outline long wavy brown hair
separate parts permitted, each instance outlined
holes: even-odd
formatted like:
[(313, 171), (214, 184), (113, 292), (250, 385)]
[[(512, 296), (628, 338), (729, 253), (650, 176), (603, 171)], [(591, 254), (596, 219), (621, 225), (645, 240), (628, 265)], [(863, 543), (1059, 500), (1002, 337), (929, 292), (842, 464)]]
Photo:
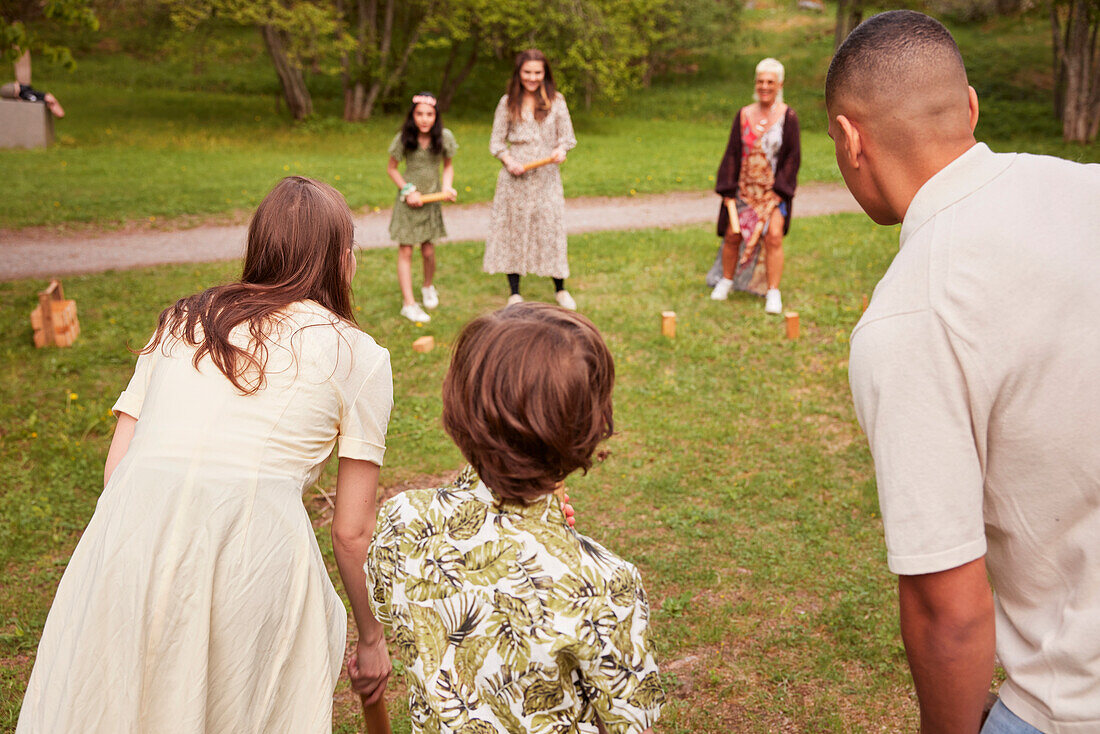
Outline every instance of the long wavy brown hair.
[[(263, 387), (267, 355), (266, 338), (280, 311), (291, 303), (306, 300), (315, 301), (345, 321), (355, 324), (351, 294), (350, 252), (353, 244), (354, 226), (350, 210), (342, 195), (328, 184), (303, 177), (293, 176), (282, 179), (262, 201), (250, 222), (242, 276), (238, 282), (217, 286), (181, 299), (161, 313), (154, 336), (141, 353), (150, 353), (170, 337), (197, 347), (192, 361), (196, 368), (206, 355), (237, 389), (251, 395)], [(247, 322), (249, 338), (246, 348), (230, 342), (231, 331)]]
[(508, 106), (510, 118), (514, 121), (520, 120), (522, 116), (523, 90), (520, 73), (523, 64), (529, 61), (540, 61), (543, 65), (545, 74), (540, 91), (535, 100), (534, 115), (536, 120), (541, 122), (549, 113), (553, 102), (558, 94), (549, 63), (544, 54), (536, 49), (528, 49), (517, 55), (512, 77), (508, 87)]

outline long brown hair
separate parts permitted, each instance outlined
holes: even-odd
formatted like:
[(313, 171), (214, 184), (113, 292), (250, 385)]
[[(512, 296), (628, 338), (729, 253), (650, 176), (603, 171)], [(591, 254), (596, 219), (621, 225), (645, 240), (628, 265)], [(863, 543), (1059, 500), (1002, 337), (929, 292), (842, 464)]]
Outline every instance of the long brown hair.
[(614, 360), (596, 327), (583, 315), (544, 303), (522, 303), (479, 317), (464, 327), (456, 342), (450, 367), (444, 381), (442, 421), (445, 429), (485, 483), (498, 498), (528, 500), (553, 491), (557, 483), (577, 469), (589, 470), (596, 446), (613, 433), (612, 389), (614, 382)]
[(517, 55), (512, 77), (508, 87), (508, 106), (510, 118), (514, 121), (520, 120), (522, 116), (522, 106), (524, 89), (521, 80), (520, 72), (523, 65), (529, 61), (539, 61), (543, 64), (544, 76), (540, 93), (535, 99), (534, 116), (540, 122), (546, 118), (558, 93), (548, 61), (543, 53), (536, 49), (528, 49)]
[[(355, 324), (348, 263), (354, 230), (351, 212), (342, 195), (328, 184), (303, 177), (293, 176), (284, 178), (262, 201), (250, 222), (242, 276), (238, 282), (220, 286), (181, 299), (160, 314), (156, 332), (142, 353), (152, 352), (170, 336), (197, 347), (192, 361), (196, 368), (207, 354), (216, 366), (244, 394), (256, 393), (263, 385), (267, 356), (266, 337), (278, 311), (295, 302), (311, 299), (349, 323)], [(247, 322), (250, 340), (246, 349), (233, 344), (229, 337), (234, 327)]]

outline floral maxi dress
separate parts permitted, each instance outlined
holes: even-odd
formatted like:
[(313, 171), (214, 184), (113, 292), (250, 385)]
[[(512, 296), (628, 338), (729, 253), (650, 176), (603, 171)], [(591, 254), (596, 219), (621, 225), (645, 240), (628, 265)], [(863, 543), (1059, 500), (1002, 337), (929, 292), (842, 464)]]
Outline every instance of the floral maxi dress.
[[(517, 177), (501, 167), (494, 196), (482, 270), (489, 273), (516, 273), (558, 278), (568, 278), (567, 239), (564, 224), (564, 193), (558, 164), (550, 164), (529, 171)], [(498, 158), (507, 151), (513, 159), (522, 164), (546, 158), (558, 147), (568, 152), (577, 145), (566, 101), (559, 93), (546, 117), (540, 122), (527, 110), (519, 121), (510, 120), (506, 94), (496, 107), (489, 151)]]
[(734, 277), (734, 288), (763, 296), (767, 289), (766, 270), (764, 260), (761, 256), (763, 237), (770, 226), (772, 213), (779, 203), (779, 197), (773, 192), (777, 155), (783, 139), (784, 117), (776, 121), (762, 135), (756, 136), (747, 121), (742, 130), (743, 154), (738, 184), (739, 196), (737, 202), (739, 225), (741, 232), (738, 260)]

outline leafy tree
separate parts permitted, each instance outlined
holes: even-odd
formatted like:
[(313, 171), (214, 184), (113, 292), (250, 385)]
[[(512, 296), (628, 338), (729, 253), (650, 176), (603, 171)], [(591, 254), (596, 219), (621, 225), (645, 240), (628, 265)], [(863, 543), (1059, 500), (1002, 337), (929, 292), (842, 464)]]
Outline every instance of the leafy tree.
[(312, 100), (303, 75), (303, 61), (321, 59), (330, 49), (337, 31), (338, 17), (332, 4), (320, 0), (160, 0), (170, 13), (173, 22), (180, 30), (192, 30), (201, 23), (216, 18), (258, 28), (281, 85), (283, 96), (294, 119), (301, 120), (312, 114)]
[(727, 40), (736, 33), (737, 22), (741, 7), (741, 0), (676, 0), (666, 4), (665, 10), (654, 18), (654, 33), (651, 38), (642, 81), (647, 87), (655, 74), (669, 70), (674, 64), (685, 66), (693, 56), (716, 49), (719, 43)]
[(304, 79), (303, 68), (306, 64), (323, 73), (339, 74), (343, 81), (345, 96), (345, 119), (356, 121), (369, 119), (379, 100), (387, 96), (404, 77), (408, 62), (424, 28), (432, 20), (434, 8), (442, 4), (437, 0), (161, 0), (170, 10), (173, 21), (180, 29), (187, 30), (214, 18), (256, 27), (260, 33), (281, 83), (284, 97), (294, 118), (302, 119), (312, 114), (312, 99)]
[(736, 0), (159, 0), (170, 9), (174, 24), (184, 30), (215, 17), (259, 28), (280, 79), (288, 106), (297, 120), (310, 114), (313, 106), (302, 73), (304, 63), (323, 73), (340, 74), (344, 91), (344, 118), (355, 122), (369, 119), (380, 103), (400, 91), (413, 55), (418, 49), (446, 48), (448, 53), (439, 87), (441, 108), (447, 110), (459, 87), (486, 54), (506, 58), (527, 47), (538, 47), (552, 59), (564, 92), (582, 94), (585, 102), (619, 99), (630, 89), (647, 82), (653, 72), (689, 47), (700, 51), (728, 32)]
[(98, 20), (92, 7), (92, 0), (0, 0), (0, 63), (8, 64), (17, 61), (26, 53), (41, 54), (70, 70), (76, 66), (69, 47), (52, 43), (27, 24), (44, 19), (50, 24), (85, 27), (94, 30), (98, 30)]
[(668, 68), (672, 59), (706, 50), (730, 33), (739, 5), (738, 0), (514, 0), (505, 4), (499, 0), (452, 0), (429, 38), (449, 50), (439, 88), (441, 105), (449, 106), (459, 85), (466, 79), (478, 61), (486, 55), (507, 58), (528, 47), (539, 47), (552, 61), (558, 83), (567, 94), (579, 93), (587, 106), (598, 100), (618, 100), (631, 89), (648, 83), (654, 73)]
[(424, 32), (438, 22), (437, 12), (449, 12), (441, 0), (336, 0), (337, 11), (340, 22), (337, 34), (345, 98), (344, 119), (351, 121), (365, 120), (370, 117), (379, 101), (386, 98), (405, 77), (409, 61)]
[(659, 20), (669, 20), (672, 14), (669, 0), (591, 0), (581, 3), (572, 3), (567, 0), (556, 7), (557, 17), (540, 29), (547, 54), (555, 60), (566, 82), (563, 87), (582, 92), (585, 106), (589, 108), (595, 99), (620, 100), (629, 89), (637, 87), (642, 83), (650, 50), (661, 35), (658, 25)]

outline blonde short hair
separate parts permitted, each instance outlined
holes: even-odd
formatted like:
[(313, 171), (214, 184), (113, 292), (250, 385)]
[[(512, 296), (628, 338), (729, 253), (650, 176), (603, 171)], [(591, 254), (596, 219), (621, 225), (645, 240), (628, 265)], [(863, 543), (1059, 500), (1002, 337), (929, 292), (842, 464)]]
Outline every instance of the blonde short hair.
[[(754, 78), (761, 73), (772, 73), (776, 75), (779, 84), (783, 84), (785, 77), (785, 70), (783, 64), (774, 58), (770, 57), (760, 60), (755, 69)], [(776, 97), (776, 103), (784, 103), (783, 91), (780, 87)], [(759, 101), (759, 97), (754, 90), (753, 97), (754, 101)]]

